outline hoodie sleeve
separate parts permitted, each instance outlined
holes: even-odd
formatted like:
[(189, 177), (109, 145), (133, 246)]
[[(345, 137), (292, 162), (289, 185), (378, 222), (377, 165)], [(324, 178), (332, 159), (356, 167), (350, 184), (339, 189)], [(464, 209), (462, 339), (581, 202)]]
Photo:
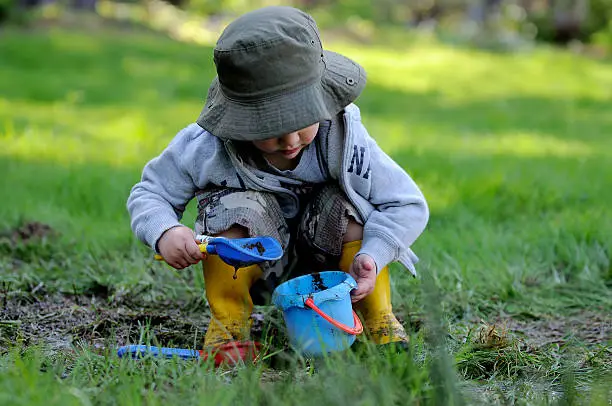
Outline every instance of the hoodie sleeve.
[(369, 175), (371, 179), (368, 201), (374, 206), (375, 210), (371, 213), (364, 226), (364, 234), (361, 248), (358, 254), (363, 253), (370, 255), (376, 262), (378, 271), (391, 262), (398, 259), (415, 241), (425, 229), (429, 216), (429, 210), (423, 194), (408, 173), (393, 160), (378, 146), (373, 138), (366, 134), (370, 158)]
[(162, 153), (147, 163), (143, 169), (141, 181), (134, 185), (128, 198), (127, 208), (131, 218), (131, 227), (138, 239), (150, 247), (157, 251), (156, 245), (158, 240), (165, 231), (180, 224), (180, 220), (187, 204), (194, 196), (196, 188), (192, 175), (195, 164), (193, 141), (200, 133), (187, 127), (176, 136)]

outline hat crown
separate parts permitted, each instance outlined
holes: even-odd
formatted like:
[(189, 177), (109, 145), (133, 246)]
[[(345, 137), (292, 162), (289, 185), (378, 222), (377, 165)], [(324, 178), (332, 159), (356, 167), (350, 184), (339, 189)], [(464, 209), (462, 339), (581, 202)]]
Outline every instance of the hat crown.
[(323, 72), (323, 51), (316, 24), (309, 15), (296, 8), (276, 6), (263, 8), (246, 14), (229, 24), (220, 36), (214, 51), (214, 58), (221, 89), (227, 97), (238, 100), (246, 100), (272, 96), (310, 84), (321, 79)]

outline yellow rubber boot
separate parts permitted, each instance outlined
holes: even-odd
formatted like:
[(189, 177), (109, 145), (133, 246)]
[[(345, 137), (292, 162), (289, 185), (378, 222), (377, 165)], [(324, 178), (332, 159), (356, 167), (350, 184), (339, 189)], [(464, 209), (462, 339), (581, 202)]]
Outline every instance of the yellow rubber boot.
[(205, 337), (204, 347), (215, 347), (233, 341), (243, 341), (248, 339), (252, 322), (251, 315), (253, 308), (253, 303), (249, 290), (253, 283), (263, 275), (261, 269), (257, 264), (236, 270), (224, 262), (217, 255), (209, 255), (203, 262), (203, 268), (205, 283), (206, 295), (212, 315)]
[[(372, 341), (377, 344), (402, 343), (407, 343), (409, 339), (403, 327), (392, 312), (389, 271), (388, 266), (386, 266), (378, 273), (375, 289), (366, 297), (353, 305), (356, 312), (361, 315), (367, 334)], [(348, 272), (354, 257), (361, 247), (361, 241), (353, 241), (343, 245), (342, 253), (339, 265), (340, 270)]]

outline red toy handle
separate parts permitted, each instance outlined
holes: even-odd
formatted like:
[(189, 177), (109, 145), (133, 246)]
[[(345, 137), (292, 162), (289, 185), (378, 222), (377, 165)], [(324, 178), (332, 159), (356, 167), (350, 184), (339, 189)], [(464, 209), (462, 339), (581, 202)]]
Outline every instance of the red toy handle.
[(230, 365), (236, 365), (240, 360), (245, 362), (250, 361), (255, 362), (258, 358), (262, 348), (262, 346), (259, 342), (245, 341), (244, 342), (232, 341), (214, 348), (209, 352), (205, 350), (199, 350), (200, 359), (205, 361), (210, 357), (214, 357), (214, 366), (219, 367), (222, 363), (226, 363)]
[(355, 326), (356, 327), (352, 328), (344, 324), (339, 322), (328, 315), (315, 305), (312, 298), (308, 298), (304, 303), (305, 305), (313, 310), (322, 317), (330, 323), (339, 329), (349, 334), (356, 335), (360, 335), (363, 331), (363, 326), (357, 314), (353, 310), (354, 322)]

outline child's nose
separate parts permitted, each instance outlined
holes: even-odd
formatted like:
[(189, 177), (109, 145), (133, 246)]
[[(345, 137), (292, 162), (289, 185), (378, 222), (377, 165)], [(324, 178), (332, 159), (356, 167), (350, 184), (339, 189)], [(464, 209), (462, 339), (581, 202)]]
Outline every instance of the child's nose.
[(298, 132), (292, 132), (282, 137), (282, 139), (284, 146), (292, 147), (297, 145), (299, 142), (300, 137), (299, 136)]

